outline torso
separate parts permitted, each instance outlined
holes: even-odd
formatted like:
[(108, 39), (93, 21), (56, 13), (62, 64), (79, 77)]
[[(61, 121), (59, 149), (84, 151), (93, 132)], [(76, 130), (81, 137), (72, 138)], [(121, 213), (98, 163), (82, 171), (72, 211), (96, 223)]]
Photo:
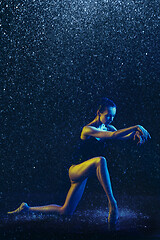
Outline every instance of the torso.
[[(109, 126), (106, 127), (103, 123), (101, 126), (97, 127), (96, 126), (95, 124), (89, 124), (86, 126), (91, 126), (95, 127), (100, 130), (103, 130), (110, 131), (110, 130)], [(89, 139), (90, 137), (91, 136), (86, 136), (83, 134), (83, 130), (82, 129), (80, 139), (83, 140)], [(95, 138), (100, 141), (102, 140), (99, 138)]]
[[(91, 158), (98, 156), (106, 156), (107, 150), (107, 141), (106, 139), (96, 138), (92, 136), (85, 136), (83, 133), (83, 127), (82, 129), (80, 137), (80, 138), (76, 143), (73, 150), (72, 160), (72, 164), (78, 164)], [(109, 126), (106, 127), (104, 124), (98, 127), (94, 124), (90, 124), (86, 126), (93, 126), (97, 128), (98, 129), (109, 131)]]

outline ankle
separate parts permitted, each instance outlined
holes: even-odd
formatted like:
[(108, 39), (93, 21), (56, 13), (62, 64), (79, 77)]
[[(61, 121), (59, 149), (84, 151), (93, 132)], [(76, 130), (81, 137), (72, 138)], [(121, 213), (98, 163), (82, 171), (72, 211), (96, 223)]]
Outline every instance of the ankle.
[(113, 209), (113, 210), (117, 209), (117, 201), (115, 199), (111, 201), (109, 201), (109, 208)]

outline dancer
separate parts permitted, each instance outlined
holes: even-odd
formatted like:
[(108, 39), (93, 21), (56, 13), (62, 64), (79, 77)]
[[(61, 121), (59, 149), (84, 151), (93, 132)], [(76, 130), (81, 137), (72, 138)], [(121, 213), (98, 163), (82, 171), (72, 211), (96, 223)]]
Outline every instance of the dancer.
[(58, 205), (54, 204), (43, 206), (39, 206), (31, 207), (26, 204), (28, 203), (22, 203), (19, 208), (13, 211), (7, 213), (9, 214), (25, 212), (57, 213), (60, 215), (72, 215), (74, 212), (81, 198), (85, 188), (88, 177), (92, 175), (96, 175), (105, 192), (108, 199), (109, 214), (108, 217), (108, 223), (116, 223), (118, 218), (118, 210), (117, 203), (114, 197), (111, 185), (111, 183), (106, 160), (104, 153), (107, 151), (106, 146), (106, 140), (116, 140), (131, 139), (135, 140), (138, 139), (138, 144), (142, 144), (149, 138), (151, 138), (150, 134), (140, 125), (137, 125), (130, 127), (118, 130), (111, 124), (116, 114), (116, 107), (115, 103), (111, 100), (107, 98), (101, 98), (97, 112), (96, 116), (93, 121), (83, 127), (80, 135), (79, 144), (77, 144), (75, 150), (71, 159), (76, 162), (69, 168), (69, 177), (71, 182), (71, 186), (69, 190), (65, 201), (63, 206)]

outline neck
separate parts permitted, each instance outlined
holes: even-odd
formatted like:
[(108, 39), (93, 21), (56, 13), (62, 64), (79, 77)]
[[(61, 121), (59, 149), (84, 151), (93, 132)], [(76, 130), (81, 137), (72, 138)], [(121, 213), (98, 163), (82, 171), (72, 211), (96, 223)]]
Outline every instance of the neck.
[(98, 127), (102, 125), (103, 123), (100, 121), (98, 116), (96, 116), (94, 120), (88, 124), (86, 125), (95, 125), (93, 126)]

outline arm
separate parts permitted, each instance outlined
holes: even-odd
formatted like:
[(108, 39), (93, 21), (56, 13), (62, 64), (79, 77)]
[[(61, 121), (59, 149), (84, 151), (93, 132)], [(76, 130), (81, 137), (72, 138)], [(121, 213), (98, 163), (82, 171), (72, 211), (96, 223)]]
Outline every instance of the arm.
[[(141, 144), (145, 143), (145, 142), (149, 137), (151, 140), (151, 137), (147, 130), (142, 127), (141, 125), (137, 125), (137, 130), (130, 133), (122, 137), (121, 137), (117, 139), (124, 140), (132, 139), (135, 140), (133, 141), (138, 140), (137, 145), (141, 145)], [(109, 125), (107, 128), (111, 131), (117, 131), (117, 130), (113, 125)]]
[(133, 131), (133, 132), (125, 136), (124, 136), (121, 138), (119, 139), (124, 140), (133, 139), (136, 132), (137, 131)]
[(110, 132), (112, 131), (100, 130), (95, 127), (91, 126), (85, 126), (82, 131), (83, 135), (86, 136), (91, 136), (99, 138), (114, 139), (119, 139), (128, 134), (132, 133), (132, 132), (137, 130), (137, 126), (129, 127), (130, 128), (121, 129), (116, 131)]
[[(120, 140), (126, 140), (133, 139), (135, 135), (136, 131), (134, 131), (122, 137), (117, 138)], [(109, 131), (117, 131), (117, 130), (113, 125), (109, 125), (108, 127)]]

